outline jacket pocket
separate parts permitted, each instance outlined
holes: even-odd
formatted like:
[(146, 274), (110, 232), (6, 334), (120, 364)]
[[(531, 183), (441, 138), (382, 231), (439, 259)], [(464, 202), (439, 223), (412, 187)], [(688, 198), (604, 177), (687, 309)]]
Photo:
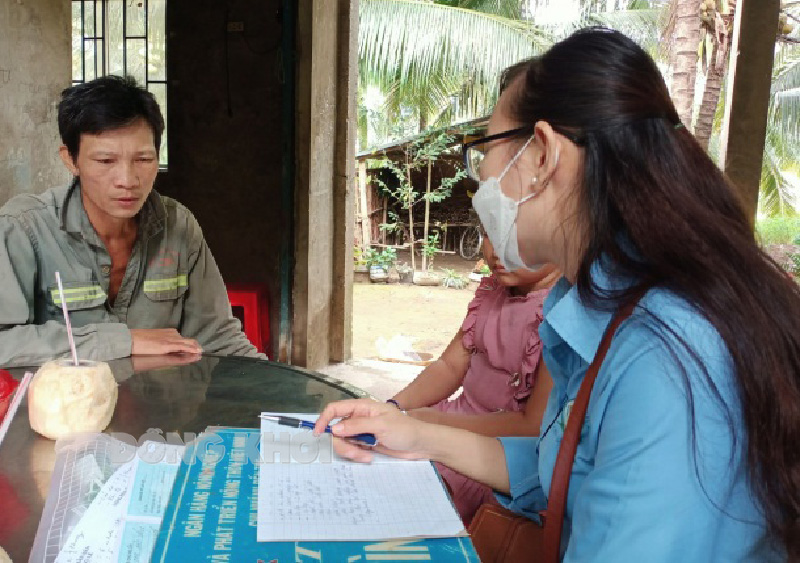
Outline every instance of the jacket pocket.
[[(62, 284), (64, 292), (64, 296), (67, 306), (70, 311), (77, 311), (101, 306), (107, 301), (107, 295), (100, 284), (92, 280), (72, 282), (63, 281)], [(62, 302), (57, 284), (48, 286), (48, 301), (50, 306), (60, 310), (62, 306)]]
[(146, 296), (153, 301), (164, 301), (175, 300), (181, 297), (188, 289), (188, 279), (187, 275), (178, 273), (177, 275), (166, 277), (152, 277), (145, 279), (143, 289)]

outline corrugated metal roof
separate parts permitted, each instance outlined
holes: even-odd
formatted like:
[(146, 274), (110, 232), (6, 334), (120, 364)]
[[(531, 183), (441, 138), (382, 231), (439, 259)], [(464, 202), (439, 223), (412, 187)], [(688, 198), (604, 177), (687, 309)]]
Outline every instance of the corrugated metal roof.
[[(361, 160), (383, 156), (388, 156), (388, 153), (401, 151), (406, 146), (418, 140), (434, 133), (444, 132), (451, 134), (458, 135), (468, 128), (485, 129), (488, 123), (489, 115), (469, 121), (455, 124), (421, 133), (408, 138), (364, 151), (356, 155), (356, 160)], [(459, 143), (461, 141), (457, 141), (454, 145)]]

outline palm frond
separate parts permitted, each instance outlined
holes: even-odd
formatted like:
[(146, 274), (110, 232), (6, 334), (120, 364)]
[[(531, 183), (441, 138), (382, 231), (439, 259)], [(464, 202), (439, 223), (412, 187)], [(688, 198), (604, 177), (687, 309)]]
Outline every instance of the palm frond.
[(769, 110), (769, 122), (768, 131), (781, 136), (781, 140), (784, 144), (795, 147), (800, 146), (800, 88), (792, 89), (776, 93)]
[[(598, 2), (585, 0), (581, 4), (581, 11), (572, 19), (561, 19), (558, 23), (543, 27), (554, 41), (562, 39), (579, 29), (591, 26), (602, 26), (618, 30), (632, 38), (656, 59), (660, 56), (660, 42), (661, 30), (665, 26), (668, 13), (666, 0), (614, 0), (617, 4), (610, 4), (603, 0)], [(534, 8), (532, 18), (536, 21), (537, 13)]]
[(425, 119), (431, 115), (440, 113), (444, 107), (451, 105), (454, 93), (458, 91), (460, 84), (443, 73), (438, 73), (430, 78), (422, 90), (415, 81), (405, 81), (397, 80), (390, 87), (386, 93), (386, 99), (385, 110), (388, 116), (395, 116), (405, 107), (416, 108), (421, 117)]
[(499, 74), (508, 66), (544, 50), (552, 42), (545, 33), (531, 23), (519, 19), (523, 3), (519, 0), (437, 0), (433, 3), (414, 0), (361, 0), (359, 11), (359, 83), (376, 85), (384, 93), (386, 101), (383, 114), (371, 116), (377, 122), (373, 128), (382, 133), (369, 140), (369, 146), (379, 145), (397, 136), (401, 122), (407, 122), (409, 113), (414, 113), (420, 126), (441, 125), (447, 117), (464, 120), (487, 114), (496, 100)]
[(587, 23), (594, 25), (602, 25), (619, 31), (625, 34), (635, 41), (653, 57), (657, 58), (661, 48), (660, 34), (666, 20), (667, 14), (666, 9), (649, 7), (591, 14), (587, 19)]
[(798, 174), (800, 170), (800, 149), (796, 143), (788, 142), (786, 137), (779, 128), (773, 126), (768, 129), (766, 138), (759, 195), (758, 210), (759, 215), (771, 216), (778, 215), (793, 215), (800, 212), (800, 178)]
[(532, 24), (489, 13), (482, 13), (458, 7), (451, 7), (414, 0), (361, 0), (359, 7), (359, 56), (362, 62), (360, 66), (374, 76), (390, 81), (414, 78), (423, 83), (444, 67), (453, 76), (474, 77), (482, 81), (496, 80), (502, 70), (514, 63), (542, 51), (550, 44)]
[(604, 0), (582, 0), (580, 3), (580, 7), (581, 19), (585, 19), (595, 14), (605, 11), (612, 11), (616, 9), (622, 9), (623, 7), (627, 7), (627, 2), (622, 6), (618, 6), (618, 1), (614, 4), (610, 5)]
[(467, 9), (485, 13), (493, 14), (507, 18), (514, 19), (522, 19), (522, 6), (524, 2), (521, 0), (434, 0), (436, 4), (450, 7)]
[(777, 48), (773, 68), (773, 73), (772, 92), (775, 93), (794, 88), (800, 87), (800, 45), (794, 44), (785, 44)]

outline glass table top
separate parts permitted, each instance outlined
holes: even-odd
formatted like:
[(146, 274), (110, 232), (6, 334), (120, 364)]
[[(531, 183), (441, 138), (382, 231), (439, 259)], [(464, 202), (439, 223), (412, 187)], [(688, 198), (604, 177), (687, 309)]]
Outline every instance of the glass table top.
[[(152, 428), (169, 432), (198, 434), (210, 426), (258, 428), (258, 414), (264, 411), (310, 413), (320, 412), (329, 402), (368, 396), (363, 391), (323, 375), (283, 364), (248, 358), (210, 356), (204, 355), (199, 361), (183, 365), (168, 365), (175, 362), (174, 357), (153, 357), (117, 360), (109, 363), (119, 386), (119, 394), (114, 416), (105, 433), (117, 432), (126, 433), (138, 438)], [(43, 509), (55, 458), (54, 442), (35, 433), (29, 426), (27, 403), (23, 400), (0, 447), (0, 544), (15, 561), (27, 561)], [(26, 369), (8, 369), (16, 379), (21, 379)]]

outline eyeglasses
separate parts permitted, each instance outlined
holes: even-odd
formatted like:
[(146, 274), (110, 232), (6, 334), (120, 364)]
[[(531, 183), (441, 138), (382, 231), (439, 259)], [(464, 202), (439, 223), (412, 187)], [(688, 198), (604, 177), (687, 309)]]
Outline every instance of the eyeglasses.
[[(488, 136), (466, 143), (462, 143), (462, 154), (464, 166), (467, 173), (470, 178), (476, 181), (480, 182), (480, 165), (486, 154), (484, 148), (487, 143), (498, 140), (519, 136), (532, 134), (534, 131), (534, 126), (525, 126), (514, 129)], [(553, 129), (575, 144), (579, 146), (583, 145), (583, 140), (578, 136), (559, 128), (553, 127)]]

